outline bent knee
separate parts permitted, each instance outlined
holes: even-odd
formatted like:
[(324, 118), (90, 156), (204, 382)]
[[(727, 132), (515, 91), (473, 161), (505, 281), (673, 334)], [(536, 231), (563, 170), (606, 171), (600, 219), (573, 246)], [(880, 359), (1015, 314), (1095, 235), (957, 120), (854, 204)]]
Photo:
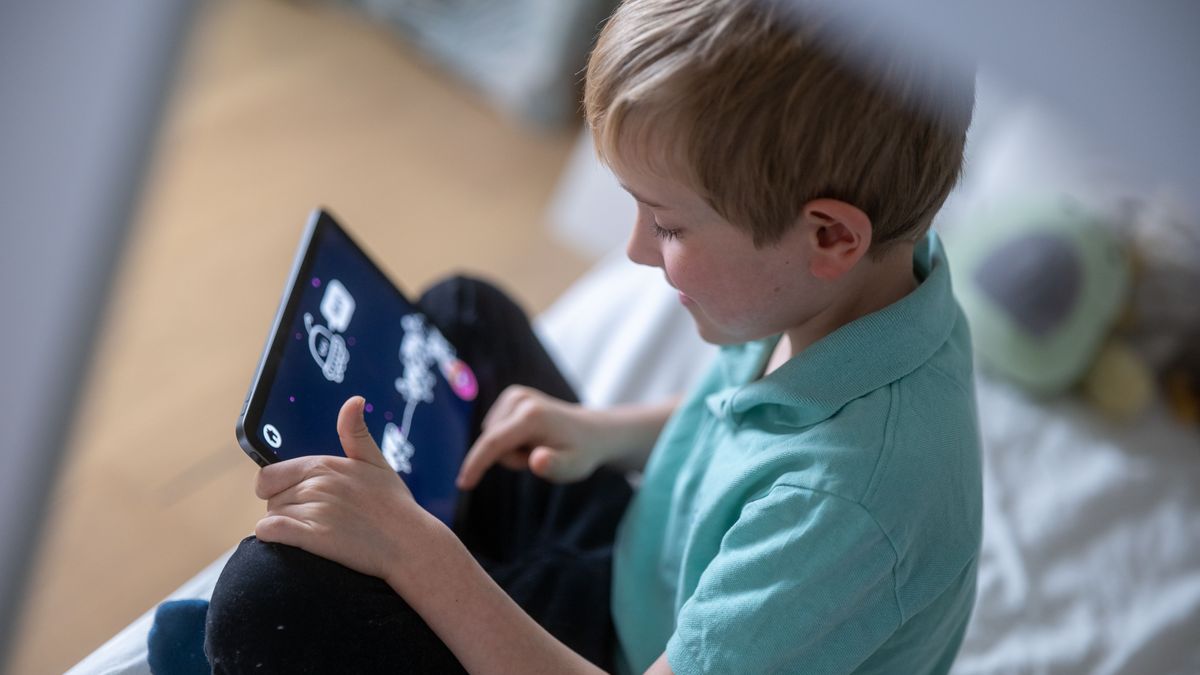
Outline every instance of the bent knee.
[(463, 672), (457, 661), (417, 613), (382, 580), (362, 574), (297, 548), (260, 541), (251, 536), (241, 542), (219, 577), (208, 613), (205, 652), (215, 673), (262, 672), (396, 672), (397, 664), (413, 665), (413, 672)]
[(317, 604), (336, 604), (358, 594), (391, 591), (382, 580), (359, 573), (337, 563), (292, 546), (261, 541), (252, 535), (241, 541), (221, 573), (213, 592), (212, 607), (216, 610), (232, 609), (240, 613), (250, 609), (261, 611), (287, 611), (298, 605), (310, 608)]
[(249, 536), (240, 543), (223, 570), (214, 589), (206, 623), (205, 651), (216, 672), (238, 672), (249, 662), (275, 664), (281, 672), (303, 663), (311, 666), (318, 654), (344, 654), (357, 642), (354, 638), (359, 622), (394, 615), (408, 606), (381, 580), (361, 574), (336, 563), (293, 547), (261, 541)]
[(422, 294), (418, 304), (440, 324), (447, 324), (452, 331), (455, 324), (475, 325), (482, 320), (491, 321), (498, 316), (526, 316), (524, 309), (505, 291), (492, 282), (481, 278), (463, 275), (454, 275), (445, 278), (432, 285)]

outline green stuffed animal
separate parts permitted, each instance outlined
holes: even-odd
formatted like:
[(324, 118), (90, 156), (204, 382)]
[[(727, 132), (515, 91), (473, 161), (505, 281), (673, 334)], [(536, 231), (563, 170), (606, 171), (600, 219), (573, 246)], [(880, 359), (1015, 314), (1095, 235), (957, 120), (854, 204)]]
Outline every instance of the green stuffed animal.
[(1129, 302), (1132, 281), (1131, 258), (1109, 222), (1065, 198), (1027, 200), (961, 224), (947, 235), (955, 292), (969, 320), (977, 357), (984, 368), (1013, 382), (1036, 395), (1053, 396), (1077, 388), (1107, 417), (1122, 420), (1133, 418), (1152, 400), (1154, 385), (1150, 369), (1114, 331)]

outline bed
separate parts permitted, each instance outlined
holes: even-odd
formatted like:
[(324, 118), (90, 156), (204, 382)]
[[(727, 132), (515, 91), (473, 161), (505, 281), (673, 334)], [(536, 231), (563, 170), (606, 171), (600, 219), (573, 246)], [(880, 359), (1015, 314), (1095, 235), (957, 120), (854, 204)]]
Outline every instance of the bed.
[[(1014, 673), (1195, 674), (1200, 666), (1200, 435), (1174, 422), (1158, 405), (1137, 426), (1112, 427), (1072, 400), (1041, 403), (1006, 385), (981, 375), (977, 390), (984, 442), (985, 532), (975, 613), (954, 672), (965, 675)], [(614, 256), (605, 259), (538, 320), (539, 331), (589, 403), (600, 405), (617, 401), (652, 400), (687, 385), (713, 350), (696, 339), (675, 297), (655, 273)], [(151, 618), (149, 611), (69, 672), (74, 673), (146, 673), (145, 641)], [(171, 597), (207, 597), (223, 563), (222, 558), (180, 588)]]
[[(1200, 432), (1174, 421), (1159, 400), (1136, 423), (1120, 426), (1107, 422), (1073, 399), (1038, 400), (981, 372), (976, 384), (984, 452), (984, 533), (976, 609), (954, 672), (960, 675), (1035, 673), (1124, 675), (1200, 673)], [(657, 399), (688, 386), (714, 351), (695, 336), (688, 317), (656, 270), (632, 266), (616, 247), (631, 207), (582, 141), (550, 211), (555, 233), (590, 253), (606, 252), (592, 271), (574, 285), (537, 322), (539, 332), (586, 402), (594, 405)], [(147, 613), (73, 668), (70, 673), (146, 673), (146, 635), (153, 613)], [(223, 563), (221, 558), (178, 589), (171, 597), (207, 597)], [(961, 198), (948, 212), (963, 208)]]

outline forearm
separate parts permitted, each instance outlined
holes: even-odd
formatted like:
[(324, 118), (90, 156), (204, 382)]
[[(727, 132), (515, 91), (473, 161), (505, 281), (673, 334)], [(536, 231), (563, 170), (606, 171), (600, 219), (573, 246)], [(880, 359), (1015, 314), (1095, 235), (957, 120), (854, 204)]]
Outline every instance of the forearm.
[(611, 441), (607, 450), (604, 463), (626, 470), (642, 470), (648, 456), (667, 421), (679, 404), (681, 397), (677, 396), (663, 402), (654, 404), (620, 406), (604, 410), (602, 416), (606, 428), (610, 430)]
[(411, 541), (420, 541), (413, 554), (397, 562), (388, 582), (422, 617), (470, 673), (597, 673), (601, 671), (557, 640), (534, 621), (491, 579), (452, 532), (430, 517), (422, 522), (421, 532), (413, 532)]

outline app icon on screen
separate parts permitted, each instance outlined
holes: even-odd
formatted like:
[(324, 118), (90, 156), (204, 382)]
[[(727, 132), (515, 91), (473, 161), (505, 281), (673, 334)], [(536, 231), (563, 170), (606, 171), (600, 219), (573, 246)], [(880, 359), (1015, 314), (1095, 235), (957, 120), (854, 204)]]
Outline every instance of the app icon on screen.
[(282, 446), (282, 436), (276, 427), (271, 424), (265, 424), (262, 431), (264, 440), (273, 448), (278, 449)]
[(328, 283), (320, 304), (320, 311), (329, 329), (336, 332), (345, 332), (351, 321), (356, 306), (354, 298), (340, 281), (332, 278)]
[(308, 331), (310, 352), (327, 380), (338, 383), (343, 382), (349, 359), (349, 351), (344, 338), (340, 335), (319, 324), (314, 324), (312, 314), (305, 313), (304, 318), (306, 330)]

